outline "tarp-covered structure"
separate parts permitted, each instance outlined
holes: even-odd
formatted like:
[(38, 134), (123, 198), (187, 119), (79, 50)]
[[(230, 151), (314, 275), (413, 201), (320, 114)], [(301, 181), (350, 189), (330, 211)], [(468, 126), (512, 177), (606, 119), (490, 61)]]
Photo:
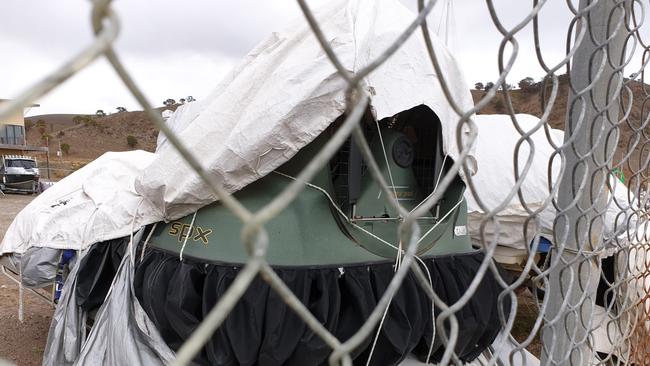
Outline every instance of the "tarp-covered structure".
[(81, 250), (94, 243), (130, 234), (133, 230), (132, 224), (147, 215), (147, 220), (162, 219), (152, 207), (135, 189), (134, 183), (137, 176), (147, 166), (151, 164), (155, 157), (153, 153), (138, 150), (126, 152), (112, 152), (106, 153), (58, 182), (38, 196), (18, 214), (8, 229), (0, 246), (0, 254), (13, 253), (22, 254), (32, 247), (40, 247)]
[[(234, 192), (265, 175), (284, 163), (323, 131), (344, 112), (346, 83), (336, 71), (305, 21), (301, 19), (283, 31), (274, 33), (251, 51), (239, 65), (221, 81), (212, 93), (201, 101), (181, 106), (170, 119), (181, 140), (200, 160), (205, 169), (230, 192)], [(110, 154), (76, 172), (53, 193), (38, 197), (15, 219), (0, 247), (0, 253), (21, 252), (32, 246), (83, 249), (94, 243), (123, 236), (130, 230), (155, 222), (178, 219), (218, 199), (168, 142), (163, 140), (155, 155), (147, 161), (139, 160), (130, 167), (121, 169), (122, 159)], [(362, 81), (363, 89), (370, 95), (372, 108), (378, 120), (419, 105), (426, 105), (434, 111), (442, 123), (444, 151), (454, 160), (460, 155), (456, 142), (456, 128), (459, 118), (447, 101), (440, 86), (440, 76), (434, 72), (421, 32), (416, 31), (391, 57)], [(416, 16), (397, 1), (340, 0), (331, 2), (315, 12), (322, 30), (343, 66), (353, 74), (380, 56)], [(441, 42), (434, 37), (433, 45), (452, 96), (462, 110), (470, 109), (474, 103), (458, 63)], [(74, 193), (84, 203), (52, 207), (59, 202), (61, 191)], [(107, 205), (102, 200), (109, 197), (112, 203)], [(101, 162), (114, 166), (110, 168), (100, 166)], [(86, 183), (84, 177), (94, 177)]]
[[(557, 211), (551, 200), (554, 196), (551, 187), (558, 184), (561, 167), (561, 158), (559, 154), (554, 155), (555, 147), (560, 147), (564, 140), (564, 131), (549, 128), (548, 136), (538, 117), (525, 114), (516, 114), (516, 122), (521, 130), (526, 133), (533, 132), (530, 137), (534, 151), (526, 140), (522, 142), (517, 152), (517, 142), (525, 140), (515, 127), (510, 115), (477, 115), (474, 119), (479, 131), (476, 147), (477, 171), (472, 177), (473, 184), (485, 207), (481, 207), (472, 194), (467, 189), (465, 196), (468, 203), (468, 227), (474, 242), (478, 244), (482, 243), (480, 226), (490, 210), (497, 210), (495, 217), (499, 224), (498, 228), (494, 221), (487, 221), (484, 232), (486, 244), (496, 240), (498, 245), (518, 250), (525, 255), (526, 247), (530, 245), (538, 228), (540, 235), (553, 242), (553, 224)], [(619, 237), (624, 242), (628, 234), (625, 229), (628, 219), (633, 218), (632, 197), (628, 197), (628, 188), (617, 179), (610, 179), (607, 209), (603, 216), (605, 238)], [(523, 181), (520, 188), (521, 198), (517, 194), (507, 197), (515, 187), (515, 174), (516, 170)], [(537, 220), (530, 220), (525, 228), (526, 221), (531, 215), (523, 205), (522, 200), (530, 211), (537, 212)], [(529, 169), (524, 175), (524, 169), (531, 154), (533, 158)], [(514, 159), (516, 150), (519, 167), (515, 168)]]
[[(113, 240), (128, 242), (128, 254), (110, 265), (113, 274), (111, 290), (106, 292), (91, 333), (84, 339), (83, 321), (85, 312), (76, 277), (68, 280), (68, 294), (63, 296), (50, 331), (45, 364), (108, 363), (143, 364), (164, 363), (174, 356), (135, 298), (139, 287), (134, 287), (135, 248), (139, 241), (130, 239), (129, 235), (152, 223), (177, 219), (217, 200), (216, 196), (183, 160), (170, 143), (162, 135), (156, 153), (134, 152), (107, 154), (74, 173), (37, 198), (16, 217), (0, 247), (0, 254), (20, 254), (32, 248), (78, 249), (84, 263), (92, 262), (93, 250)], [(168, 120), (178, 137), (200, 161), (206, 171), (230, 192), (235, 192), (269, 173), (290, 159), (344, 113), (347, 84), (334, 68), (305, 21), (301, 20), (284, 31), (274, 33), (247, 55), (243, 62), (221, 81), (213, 93), (205, 99), (182, 106)], [(453, 161), (459, 157), (456, 134), (459, 118), (443, 94), (439, 78), (444, 77), (457, 106), (466, 111), (473, 106), (472, 98), (457, 62), (435, 37), (432, 45), (445, 75), (435, 75), (421, 32), (416, 31), (388, 60), (362, 80), (362, 88), (371, 97), (371, 113), (379, 120), (421, 105), (430, 108), (441, 122), (443, 151)], [(414, 18), (414, 14), (397, 1), (337, 0), (314, 12), (325, 37), (344, 67), (353, 74), (373, 61), (396, 40)], [(472, 337), (462, 337), (467, 349), (462, 359), (472, 360), (494, 339), (499, 328), (496, 313), (479, 300), (463, 311), (468, 321), (462, 326)], [(406, 344), (398, 334), (387, 330), (390, 340), (400, 345), (400, 353), (382, 345), (380, 352), (389, 353), (397, 360), (404, 358), (403, 349), (411, 349), (429, 334), (428, 328)], [(427, 311), (410, 311), (415, 318), (431, 316), (431, 308), (426, 296), (420, 296), (418, 302), (425, 305)], [(476, 268), (468, 268), (464, 275), (454, 277), (466, 287), (471, 281)], [(482, 287), (494, 299), (498, 293), (494, 279), (489, 279), (494, 288)], [(410, 326), (429, 328), (433, 322), (415, 321)], [(381, 270), (388, 279), (392, 274), (392, 262)], [(123, 341), (127, 339), (134, 352), (123, 352)], [(387, 320), (386, 324), (395, 324), (392, 329), (401, 328), (402, 322)], [(461, 273), (452, 262), (448, 275)], [(406, 287), (416, 292), (415, 280), (410, 279)], [(490, 332), (477, 333), (478, 323)], [(470, 132), (463, 128), (463, 141)], [(359, 276), (369, 273), (361, 267)], [(462, 287), (454, 289), (459, 297)], [(404, 299), (403, 304), (417, 304)]]

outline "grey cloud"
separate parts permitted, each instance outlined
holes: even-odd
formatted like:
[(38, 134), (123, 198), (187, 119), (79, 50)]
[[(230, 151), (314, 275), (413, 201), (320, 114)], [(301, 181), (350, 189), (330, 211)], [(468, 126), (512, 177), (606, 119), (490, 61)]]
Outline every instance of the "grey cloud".
[[(113, 5), (123, 27), (115, 47), (137, 79), (156, 86), (152, 88), (143, 86), (155, 101), (161, 95), (175, 95), (168, 90), (205, 90), (207, 82), (211, 88), (225, 71), (225, 66), (232, 65), (272, 31), (284, 28), (293, 17), (303, 18), (294, 0), (248, 0), (226, 1), (187, 0), (182, 2), (167, 0), (115, 0)], [(7, 80), (12, 78), (2, 76), (16, 71), (7, 69), (6, 65), (20, 65), (20, 74), (46, 74), (51, 68), (43, 68), (43, 62), (37, 63), (34, 59), (45, 59), (56, 65), (61, 64), (93, 39), (90, 21), (91, 3), (86, 0), (0, 0), (0, 14), (4, 15), (0, 27), (0, 42), (8, 40), (31, 52), (24, 60), (0, 61), (0, 78)], [(470, 82), (495, 80), (498, 74), (497, 55), (499, 44), (502, 38), (490, 17), (485, 0), (452, 0), (455, 16), (455, 53)], [(546, 61), (551, 65), (563, 58), (568, 23), (572, 15), (565, 1), (547, 1), (540, 14), (541, 42)], [(531, 23), (516, 36), (521, 53), (507, 81), (513, 83), (526, 76), (541, 77), (544, 73), (536, 60)], [(496, 11), (505, 28), (512, 28), (529, 14), (533, 2), (520, 0), (495, 0)], [(437, 30), (438, 24), (444, 17), (442, 6), (447, 0), (438, 0), (435, 12), (429, 18), (430, 28)], [(184, 60), (197, 55), (205, 58), (205, 62), (193, 62), (191, 69)], [(16, 91), (0, 84), (0, 97), (7, 97)], [(401, 0), (407, 6), (416, 11), (416, 0)], [(22, 56), (8, 45), (7, 54), (17, 58)], [(114, 90), (115, 95), (123, 94), (122, 90)], [(112, 92), (104, 91), (102, 98)], [(109, 69), (109, 77), (115, 77)], [(155, 67), (147, 66), (156, 63)]]
[[(252, 0), (231, 1), (192, 1), (150, 0), (146, 1), (115, 1), (114, 6), (122, 27), (117, 43), (118, 49), (133, 54), (158, 55), (177, 50), (183, 50), (209, 53), (217, 50), (221, 53), (242, 56), (268, 33), (291, 18), (299, 14), (297, 5), (292, 2), (276, 2)], [(0, 12), (3, 16), (0, 31), (3, 35), (37, 45), (45, 51), (53, 53), (66, 53), (73, 49), (80, 48), (92, 40), (93, 36), (90, 21), (90, 1), (47, 1), (25, 0), (1, 0)]]

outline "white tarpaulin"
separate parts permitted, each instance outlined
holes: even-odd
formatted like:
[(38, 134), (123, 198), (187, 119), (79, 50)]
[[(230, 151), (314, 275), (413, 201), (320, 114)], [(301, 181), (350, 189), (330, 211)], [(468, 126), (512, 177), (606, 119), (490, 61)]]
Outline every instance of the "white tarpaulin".
[(47, 247), (61, 249), (83, 249), (95, 243), (131, 234), (134, 217), (136, 218), (136, 229), (141, 225), (162, 220), (161, 214), (134, 190), (134, 181), (139, 172), (151, 163), (154, 154), (139, 150), (127, 152), (113, 152), (107, 153), (55, 184), (37, 197), (18, 214), (8, 229), (0, 245), (0, 255), (6, 253), (23, 253), (30, 247)]
[[(162, 116), (170, 130), (176, 134), (181, 133), (198, 115), (203, 108), (203, 102), (199, 101), (192, 101), (194, 102), (189, 102), (180, 106), (173, 112), (170, 110), (165, 110), (162, 112)], [(169, 143), (166, 137), (163, 133), (159, 133), (158, 136), (156, 146), (156, 153)]]
[[(344, 111), (346, 83), (337, 73), (305, 21), (301, 19), (299, 23), (285, 31), (274, 33), (246, 56), (245, 60), (226, 77), (209, 97), (198, 106), (191, 106), (189, 113), (177, 111), (193, 121), (180, 133), (180, 137), (201, 161), (210, 173), (230, 191), (236, 191), (273, 170), (289, 159), (301, 148), (310, 142)], [(444, 150), (454, 159), (458, 157), (455, 129), (459, 118), (446, 101), (425, 47), (422, 34), (418, 29), (392, 57), (364, 80), (364, 88), (370, 95), (378, 118), (388, 117), (421, 104), (429, 106), (440, 118), (443, 130)], [(414, 14), (397, 1), (338, 0), (315, 13), (329, 43), (346, 69), (352, 72), (359, 70), (376, 58), (392, 43), (414, 18)], [(166, 220), (184, 216), (217, 199), (169, 143), (159, 149), (155, 160), (136, 181), (136, 189), (163, 209)], [(464, 109), (472, 108), (473, 103), (469, 90), (456, 61), (441, 43), (434, 39), (435, 51), (455, 100)]]
[[(323, 131), (344, 111), (346, 83), (339, 77), (304, 20), (300, 20), (286, 31), (275, 33), (259, 45), (220, 83), (212, 94), (203, 100), (180, 107), (168, 122), (207, 170), (232, 193), (279, 167)], [(213, 202), (217, 199), (164, 137), (155, 155), (143, 152), (105, 155), (60, 182), (37, 198), (21, 212), (7, 232), (0, 249), (0, 253), (22, 252), (31, 246), (82, 249), (94, 243), (124, 236), (148, 223), (179, 218)], [(363, 81), (378, 118), (387, 117), (422, 104), (429, 106), (438, 116), (442, 124), (445, 151), (453, 158), (458, 158), (455, 134), (459, 118), (446, 101), (426, 50), (421, 32), (416, 31), (392, 57)], [(315, 12), (323, 31), (344, 66), (353, 73), (377, 58), (416, 16), (397, 1), (338, 0)], [(472, 98), (457, 63), (441, 43), (434, 39), (435, 50), (453, 96), (462, 109), (473, 107)]]
[[(515, 177), (514, 156), (517, 142), (521, 139), (521, 135), (515, 128), (509, 115), (477, 115), (474, 120), (479, 128), (478, 140), (476, 146), (476, 156), (478, 169), (472, 180), (478, 194), (489, 212), (505, 204), (495, 217), (499, 220), (498, 245), (524, 250), (533, 238), (535, 231), (534, 221), (529, 222), (528, 243), (524, 239), (524, 224), (529, 215), (516, 194), (506, 202), (507, 196), (515, 187)], [(548, 167), (554, 148), (548, 140), (542, 125), (530, 136), (535, 147), (532, 164), (521, 185), (521, 196), (530, 210), (537, 210), (544, 206), (543, 210), (539, 213), (540, 234), (548, 239), (553, 241), (553, 223), (556, 213), (555, 206), (547, 200), (551, 193), (548, 183)], [(616, 221), (618, 221), (617, 235), (621, 234), (621, 226), (626, 221), (625, 212), (629, 213), (628, 192), (627, 188), (617, 180), (612, 179), (614, 194), (608, 205), (604, 220), (605, 235), (613, 235)], [(475, 243), (481, 243), (480, 228), (481, 220), (487, 215), (467, 189), (465, 195), (468, 205), (468, 225), (470, 234)], [(539, 119), (533, 115), (517, 114), (517, 123), (524, 132), (532, 131), (539, 123)], [(518, 172), (521, 177), (528, 157), (533, 152), (527, 143), (523, 141), (518, 153)], [(561, 167), (560, 155), (553, 157), (552, 178), (553, 184), (557, 184)], [(484, 232), (488, 243), (497, 236), (497, 227), (489, 221)], [(551, 128), (550, 134), (556, 146), (562, 145), (565, 132)]]

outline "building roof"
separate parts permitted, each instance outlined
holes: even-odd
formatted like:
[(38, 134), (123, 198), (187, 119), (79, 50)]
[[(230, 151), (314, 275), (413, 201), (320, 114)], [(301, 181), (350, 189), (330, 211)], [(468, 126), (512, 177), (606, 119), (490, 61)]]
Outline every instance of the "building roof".
[[(25, 105), (24, 108), (39, 107), (40, 107), (40, 104), (33, 103), (31, 104)], [(0, 103), (5, 102), (11, 101), (11, 99), (6, 99), (0, 98)]]

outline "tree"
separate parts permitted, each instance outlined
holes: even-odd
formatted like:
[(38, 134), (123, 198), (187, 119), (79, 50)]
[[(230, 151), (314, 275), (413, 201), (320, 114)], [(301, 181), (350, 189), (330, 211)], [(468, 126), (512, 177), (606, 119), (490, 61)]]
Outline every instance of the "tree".
[(483, 83), (481, 82), (477, 82), (475, 85), (475, 90), (483, 90), (485, 87)]
[(117, 113), (119, 113), (126, 112), (127, 110), (126, 108), (119, 106), (121, 107), (116, 107)]
[(196, 100), (193, 96), (188, 96), (187, 98), (187, 102), (192, 102)]
[(128, 135), (126, 139), (127, 141), (128, 146), (132, 147), (132, 148), (136, 146), (138, 142), (136, 137), (132, 135)]
[(101, 109), (96, 111), (96, 116), (101, 117), (107, 116), (106, 115), (106, 113), (102, 110)]
[(60, 147), (62, 152), (67, 155), (69, 154), (70, 146), (68, 143), (62, 143)]
[(530, 89), (535, 83), (534, 79), (531, 77), (525, 77), (525, 78), (519, 81), (518, 83), (518, 87), (524, 91), (529, 91)]
[(183, 98), (182, 97), (179, 101), (180, 104), (185, 104), (186, 100)]
[(46, 131), (46, 123), (44, 120), (40, 119), (36, 121), (36, 125), (40, 134), (44, 134)]
[(162, 103), (166, 106), (172, 106), (176, 104), (176, 101), (174, 100), (175, 99), (169, 98), (167, 99)]
[(484, 87), (484, 91), (485, 89), (486, 91), (494, 87), (494, 83), (492, 82), (487, 82)]

